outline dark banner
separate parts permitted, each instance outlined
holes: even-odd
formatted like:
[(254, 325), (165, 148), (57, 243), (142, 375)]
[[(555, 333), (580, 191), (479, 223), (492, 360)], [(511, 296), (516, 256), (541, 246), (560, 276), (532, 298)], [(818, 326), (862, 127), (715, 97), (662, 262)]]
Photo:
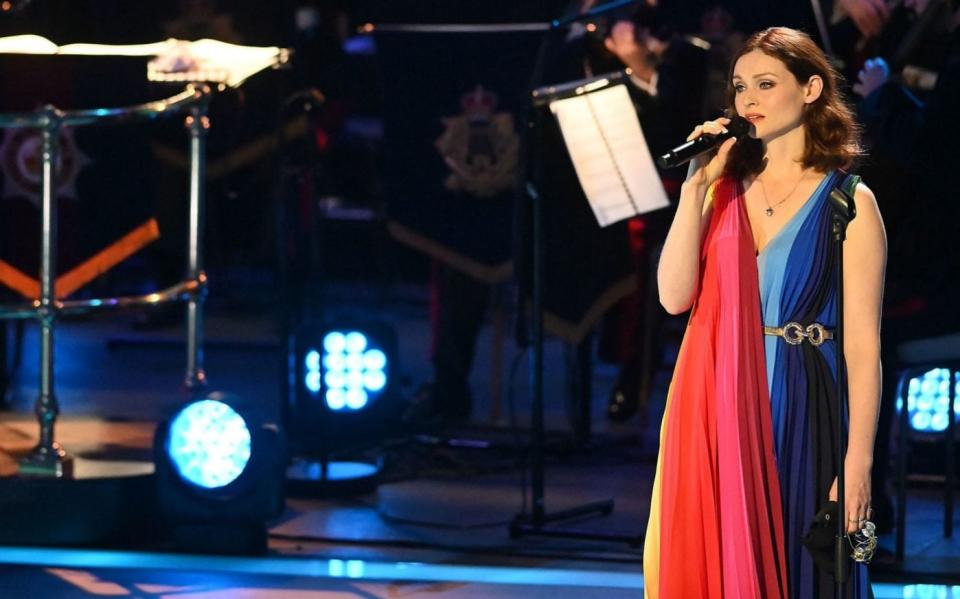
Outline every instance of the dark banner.
[(513, 204), (520, 166), (520, 136), (535, 56), (543, 33), (534, 31), (430, 32), (385, 32), (376, 35), (383, 93), (384, 119), (384, 185), (393, 236), (479, 279), (492, 283), (511, 276)]

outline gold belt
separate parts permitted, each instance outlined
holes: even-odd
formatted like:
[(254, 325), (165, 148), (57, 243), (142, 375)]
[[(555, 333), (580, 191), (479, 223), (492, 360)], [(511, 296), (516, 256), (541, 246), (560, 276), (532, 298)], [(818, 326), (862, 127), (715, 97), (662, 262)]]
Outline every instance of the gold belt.
[(814, 323), (805, 327), (797, 322), (790, 322), (782, 327), (774, 327), (764, 326), (763, 331), (764, 335), (778, 336), (783, 338), (788, 344), (795, 345), (801, 344), (805, 338), (811, 345), (816, 346), (822, 345), (824, 341), (833, 339), (834, 335), (832, 330), (826, 329), (822, 324)]

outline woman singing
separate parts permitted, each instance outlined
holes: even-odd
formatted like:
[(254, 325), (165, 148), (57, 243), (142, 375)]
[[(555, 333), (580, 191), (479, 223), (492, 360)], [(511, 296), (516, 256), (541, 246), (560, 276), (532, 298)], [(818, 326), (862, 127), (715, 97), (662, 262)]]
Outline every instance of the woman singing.
[[(752, 123), (750, 135), (725, 141), (715, 153), (692, 160), (658, 269), (660, 303), (674, 315), (693, 308), (668, 394), (644, 553), (645, 590), (647, 598), (813, 598), (833, 596), (833, 575), (816, 567), (802, 540), (817, 512), (836, 497), (836, 288), (835, 253), (828, 196), (832, 189), (854, 182), (845, 172), (860, 152), (853, 114), (838, 94), (836, 74), (819, 48), (801, 31), (773, 27), (753, 35), (734, 58), (731, 70), (728, 109)], [(885, 234), (874, 196), (864, 184), (850, 186), (858, 212), (848, 228), (844, 252), (844, 331), (849, 403), (848, 442), (844, 466), (847, 528), (851, 532), (863, 527), (870, 514), (870, 474), (880, 393), (879, 326), (886, 248)], [(870, 597), (865, 566), (852, 562), (848, 597)], [(696, 127), (689, 137), (724, 132), (729, 120), (722, 118)]]

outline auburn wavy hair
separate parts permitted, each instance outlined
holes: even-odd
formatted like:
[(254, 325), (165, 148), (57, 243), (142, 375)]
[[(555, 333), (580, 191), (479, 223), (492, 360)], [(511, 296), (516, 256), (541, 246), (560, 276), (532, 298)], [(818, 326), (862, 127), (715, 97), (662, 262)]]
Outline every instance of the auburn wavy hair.
[[(755, 50), (780, 60), (802, 86), (814, 75), (820, 76), (823, 82), (823, 89), (819, 98), (804, 108), (802, 119), (806, 132), (806, 146), (802, 160), (803, 167), (823, 171), (835, 169), (849, 169), (863, 152), (860, 141), (860, 129), (852, 110), (837, 88), (842, 79), (819, 48), (806, 33), (785, 27), (773, 27), (758, 32), (750, 37), (731, 61), (727, 93), (727, 114), (736, 115), (735, 90), (732, 82), (734, 69), (739, 58)], [(740, 179), (757, 174), (763, 169), (763, 149), (761, 140), (744, 135), (735, 144), (728, 155), (724, 174)]]

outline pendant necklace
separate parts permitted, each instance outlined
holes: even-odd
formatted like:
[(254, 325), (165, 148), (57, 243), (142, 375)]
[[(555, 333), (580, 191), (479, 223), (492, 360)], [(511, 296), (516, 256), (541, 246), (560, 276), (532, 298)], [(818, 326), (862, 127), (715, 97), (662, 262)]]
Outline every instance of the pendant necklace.
[(799, 186), (805, 175), (806, 169), (801, 171), (801, 175), (797, 182), (788, 194), (776, 203), (772, 204), (769, 201), (765, 190), (765, 186), (762, 180), (758, 178), (756, 179), (761, 185), (761, 189), (767, 207), (765, 210), (765, 214), (769, 217), (773, 216), (775, 208), (779, 206), (789, 199)]

